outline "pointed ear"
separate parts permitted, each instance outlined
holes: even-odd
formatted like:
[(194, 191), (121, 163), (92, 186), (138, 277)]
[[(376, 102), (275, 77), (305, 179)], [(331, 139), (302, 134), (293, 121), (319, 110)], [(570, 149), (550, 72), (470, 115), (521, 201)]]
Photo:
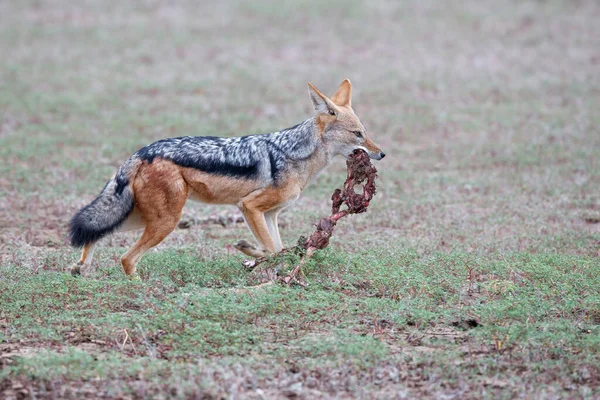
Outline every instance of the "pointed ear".
[(349, 79), (345, 79), (340, 85), (337, 91), (331, 98), (331, 99), (336, 105), (341, 106), (351, 107), (352, 86)]
[(317, 89), (309, 81), (308, 85), (309, 89), (309, 95), (314, 108), (317, 113), (331, 115), (336, 115), (337, 109), (336, 105), (328, 98)]

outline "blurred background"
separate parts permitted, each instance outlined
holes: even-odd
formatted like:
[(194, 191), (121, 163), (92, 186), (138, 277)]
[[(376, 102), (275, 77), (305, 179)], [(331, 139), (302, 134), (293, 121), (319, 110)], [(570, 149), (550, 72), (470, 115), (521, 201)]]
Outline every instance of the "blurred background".
[[(598, 213), (600, 86), (600, 8), (595, 1), (408, 2), (392, 1), (227, 1), (223, 2), (169, 1), (4, 1), (0, 5), (0, 126), (2, 242), (65, 245), (65, 223), (76, 209), (92, 199), (123, 160), (142, 146), (165, 137), (189, 135), (234, 136), (275, 131), (295, 124), (313, 115), (305, 86), (309, 80), (330, 96), (345, 77), (354, 83), (354, 109), (389, 157), (380, 163), (380, 197), (372, 204), (381, 211), (358, 218), (364, 228), (393, 235), (403, 245), (448, 243), (470, 249), (503, 246), (513, 249), (532, 249), (564, 242), (555, 236), (576, 235), (584, 249), (592, 248), (589, 234), (598, 232), (593, 221)], [(311, 187), (298, 210), (309, 220), (327, 211), (328, 194), (343, 178), (344, 163), (340, 160)], [(191, 206), (191, 215), (217, 212), (211, 207)]]

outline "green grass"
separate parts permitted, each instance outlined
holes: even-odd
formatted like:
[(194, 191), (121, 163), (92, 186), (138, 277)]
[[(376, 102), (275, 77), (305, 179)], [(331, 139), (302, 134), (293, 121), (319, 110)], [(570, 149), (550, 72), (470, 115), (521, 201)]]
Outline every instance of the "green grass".
[[(0, 3), (0, 177), (0, 397), (49, 398), (277, 398), (298, 396), (304, 398), (595, 398), (600, 397), (600, 193), (599, 7), (595, 1), (401, 2), (227, 1), (218, 4), (96, 1), (82, 3), (32, 0)], [(66, 244), (66, 224), (75, 210), (92, 200), (122, 161), (145, 144), (172, 135), (238, 135), (275, 131), (306, 119), (312, 113), (305, 86), (308, 80), (328, 94), (347, 76), (354, 84), (353, 106), (374, 139), (389, 156), (379, 163), (378, 192), (367, 213), (341, 220), (329, 248), (316, 254), (302, 271), (308, 288), (272, 286), (246, 289), (265, 280), (265, 270), (247, 272), (229, 245), (250, 235), (242, 224), (214, 225), (209, 217), (238, 215), (233, 208), (191, 204), (184, 209), (184, 219), (200, 222), (178, 230), (144, 257), (139, 267), (141, 282), (125, 278), (118, 259), (137, 238), (137, 233), (116, 235), (102, 242), (92, 270), (77, 280), (66, 272), (79, 255)], [(343, 183), (345, 166), (341, 159), (319, 176), (281, 220), (284, 243), (291, 245), (329, 211), (331, 191)], [(298, 260), (286, 258), (282, 273)]]
[[(599, 359), (600, 279), (595, 258), (550, 254), (498, 254), (484, 258), (461, 252), (420, 255), (415, 252), (393, 251), (345, 254), (330, 249), (315, 257), (304, 271), (310, 284), (309, 289), (274, 286), (240, 291), (252, 275), (239, 270), (239, 259), (227, 257), (200, 260), (188, 249), (163, 251), (147, 256), (141, 272), (142, 282), (129, 281), (114, 264), (100, 269), (94, 275), (81, 280), (45, 267), (35, 272), (9, 264), (0, 269), (0, 301), (3, 305), (1, 320), (9, 322), (2, 336), (3, 343), (17, 343), (31, 354), (16, 354), (2, 374), (5, 379), (18, 379), (31, 385), (47, 382), (104, 382), (106, 394), (135, 393), (139, 384), (152, 394), (180, 391), (186, 396), (201, 392), (222, 396), (228, 389), (205, 379), (206, 375), (220, 370), (243, 371), (256, 387), (273, 388), (272, 376), (304, 374), (340, 373), (346, 379), (355, 374), (362, 375), (366, 385), (343, 389), (360, 396), (377, 389), (410, 390), (405, 381), (388, 377), (389, 371), (403, 372), (424, 381), (433, 380), (446, 383), (423, 388), (425, 395), (448, 392), (472, 395), (489, 379), (500, 380), (488, 390), (499, 395), (525, 391), (531, 379), (543, 378), (560, 390), (576, 390), (577, 395), (591, 394)], [(341, 388), (329, 389), (327, 380), (315, 380), (315, 390), (332, 394)], [(371, 382), (365, 374), (386, 375)], [(196, 385), (182, 385), (181, 381), (192, 379)], [(469, 377), (468, 391), (464, 386), (465, 372)], [(536, 388), (534, 392), (552, 394), (545, 389)], [(467, 321), (477, 321), (474, 328)]]

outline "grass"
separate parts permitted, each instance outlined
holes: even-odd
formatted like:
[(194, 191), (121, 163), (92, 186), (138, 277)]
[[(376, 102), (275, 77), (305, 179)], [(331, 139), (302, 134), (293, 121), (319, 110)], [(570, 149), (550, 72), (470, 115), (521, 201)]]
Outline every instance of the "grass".
[[(594, 1), (500, 2), (311, 2), (223, 2), (212, 6), (190, 2), (48, 2), (38, 0), (0, 3), (0, 152), (0, 313), (0, 398), (147, 398), (151, 397), (262, 398), (597, 398), (600, 394), (600, 194), (600, 142), (599, 7)], [(379, 164), (378, 192), (367, 213), (340, 221), (330, 248), (316, 254), (303, 271), (308, 288), (269, 286), (254, 290), (244, 289), (264, 279), (263, 271), (246, 272), (230, 244), (249, 235), (242, 223), (215, 224), (216, 217), (237, 217), (236, 209), (196, 204), (185, 206), (184, 219), (194, 222), (188, 229), (178, 229), (140, 262), (141, 281), (129, 281), (120, 270), (119, 257), (136, 240), (136, 233), (107, 238), (96, 254), (95, 269), (77, 280), (66, 272), (78, 256), (66, 242), (66, 222), (77, 209), (92, 200), (120, 163), (141, 146), (170, 135), (238, 135), (273, 131), (295, 124), (311, 114), (305, 83), (310, 81), (329, 94), (345, 76), (354, 81), (354, 108), (388, 156)], [(328, 198), (345, 177), (341, 159), (315, 180), (292, 209), (281, 217), (284, 242), (292, 244), (329, 210)]]

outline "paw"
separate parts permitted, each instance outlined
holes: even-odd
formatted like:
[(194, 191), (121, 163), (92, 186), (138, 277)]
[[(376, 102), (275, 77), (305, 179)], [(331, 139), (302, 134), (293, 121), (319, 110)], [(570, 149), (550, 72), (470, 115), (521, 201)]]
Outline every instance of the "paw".
[(265, 256), (267, 254), (264, 250), (256, 248), (256, 247), (245, 240), (241, 240), (234, 244), (235, 248), (248, 256), (257, 258)]
[(81, 269), (82, 263), (79, 263), (79, 262), (75, 264), (70, 268), (70, 272), (73, 277), (77, 277), (81, 275)]
[(256, 247), (249, 243), (248, 241), (244, 240), (240, 240), (233, 245), (233, 246), (237, 249), (243, 252), (245, 251), (243, 250), (249, 251), (247, 250), (253, 251), (257, 250)]
[(140, 276), (137, 271), (135, 271), (128, 275), (127, 276), (127, 277), (130, 281), (135, 282), (141, 282), (142, 280)]

